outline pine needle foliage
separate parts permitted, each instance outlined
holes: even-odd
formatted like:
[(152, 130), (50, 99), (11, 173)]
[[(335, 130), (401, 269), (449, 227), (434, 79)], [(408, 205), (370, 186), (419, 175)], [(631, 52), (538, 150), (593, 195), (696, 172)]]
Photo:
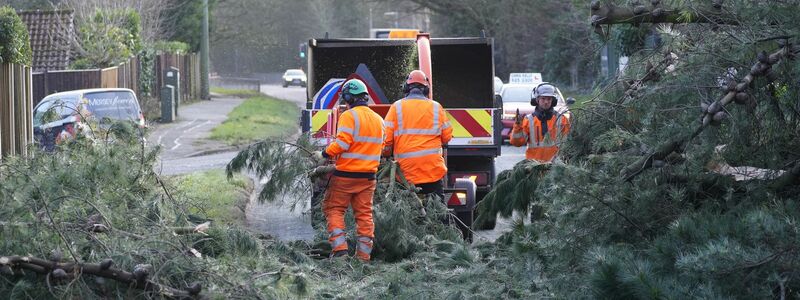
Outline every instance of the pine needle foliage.
[(523, 160), (510, 170), (506, 170), (498, 174), (495, 186), (492, 191), (486, 195), (482, 201), (478, 203), (477, 209), (479, 213), (475, 224), (479, 225), (491, 220), (498, 214), (503, 217), (511, 217), (514, 210), (523, 214), (528, 214), (530, 206), (537, 201), (536, 196), (536, 192), (539, 183), (542, 178), (551, 168), (551, 164), (541, 164), (534, 161)]
[[(800, 279), (797, 272), (798, 253), (797, 196), (800, 190), (796, 167), (800, 162), (796, 149), (800, 146), (800, 64), (796, 58), (800, 26), (793, 20), (800, 12), (796, 1), (783, 2), (721, 1), (723, 12), (732, 15), (739, 25), (702, 24), (660, 25), (653, 27), (663, 41), (661, 47), (633, 52), (627, 69), (609, 86), (602, 87), (588, 104), (572, 112), (572, 132), (559, 152), (566, 164), (551, 166), (543, 177), (524, 176), (526, 162), (499, 176), (496, 187), (480, 208), (506, 216), (515, 211), (526, 214), (532, 207), (542, 212), (529, 226), (520, 224), (498, 241), (519, 256), (528, 257), (541, 277), (540, 286), (557, 298), (674, 299), (697, 298), (790, 298), (800, 296)], [(660, 1), (693, 15), (712, 8), (709, 1)], [(702, 124), (703, 115), (734, 89), (737, 96), (711, 124)], [(789, 50), (794, 54), (772, 62), (769, 54)], [(767, 71), (761, 69), (764, 62), (771, 62)], [(618, 5), (629, 6), (625, 1), (612, 1)], [(752, 78), (748, 85), (736, 85)]]
[(251, 172), (261, 180), (263, 185), (258, 197), (258, 201), (273, 201), (281, 195), (292, 192), (298, 195), (311, 191), (305, 175), (317, 166), (311, 157), (312, 152), (318, 148), (311, 143), (308, 135), (301, 135), (295, 143), (288, 143), (278, 139), (269, 139), (249, 145), (237, 154), (226, 167), (226, 172), (229, 178), (233, 178), (234, 173), (245, 171)]

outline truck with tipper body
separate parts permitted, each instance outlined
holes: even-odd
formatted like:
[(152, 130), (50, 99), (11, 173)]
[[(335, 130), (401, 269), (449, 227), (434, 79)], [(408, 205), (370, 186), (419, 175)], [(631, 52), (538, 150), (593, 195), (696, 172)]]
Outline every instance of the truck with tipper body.
[(501, 154), (502, 104), (495, 102), (493, 84), (494, 79), (493, 42), (492, 38), (431, 38), (426, 34), (419, 34), (415, 39), (311, 39), (308, 43), (308, 68), (307, 107), (302, 113), (301, 128), (322, 144), (327, 144), (335, 138), (339, 88), (347, 78), (359, 78), (368, 85), (371, 101), (369, 107), (384, 117), (391, 103), (404, 97), (401, 86), (410, 71), (420, 69), (427, 74), (431, 85), (431, 96), (445, 108), (453, 128), (453, 137), (444, 151), (448, 169), (444, 186), (452, 191), (458, 181), (470, 180), (475, 186), (475, 199), (465, 199), (462, 192), (448, 193), (444, 199), (463, 224), (470, 226), (475, 217), (474, 211), (476, 202), (481, 200), (490, 190), (495, 179), (494, 160)]

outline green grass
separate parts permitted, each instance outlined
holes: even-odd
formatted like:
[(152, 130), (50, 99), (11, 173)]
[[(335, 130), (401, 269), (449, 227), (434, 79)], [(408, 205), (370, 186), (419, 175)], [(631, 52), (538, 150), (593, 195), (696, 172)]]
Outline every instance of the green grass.
[(286, 101), (263, 96), (258, 96), (249, 98), (243, 103), (237, 107), (228, 115), (228, 119), (220, 125), (212, 130), (211, 139), (223, 141), (231, 145), (238, 145), (247, 144), (267, 138), (280, 136), (292, 133), (297, 130), (299, 114), (299, 109), (296, 104)]
[(218, 223), (243, 225), (245, 218), (244, 211), (253, 187), (252, 181), (243, 175), (237, 173), (230, 182), (222, 169), (177, 176), (172, 179), (178, 192), (196, 204), (190, 213), (204, 215)]
[(576, 91), (566, 89), (562, 90), (564, 98), (571, 97), (575, 98), (576, 102), (569, 108), (572, 110), (582, 109), (587, 102), (592, 99), (594, 95), (593, 95), (591, 91)]
[(249, 90), (236, 89), (232, 89), (217, 87), (211, 87), (210, 90), (213, 93), (219, 94), (227, 96), (231, 96), (245, 98), (255, 97), (260, 96), (264, 96), (259, 91)]

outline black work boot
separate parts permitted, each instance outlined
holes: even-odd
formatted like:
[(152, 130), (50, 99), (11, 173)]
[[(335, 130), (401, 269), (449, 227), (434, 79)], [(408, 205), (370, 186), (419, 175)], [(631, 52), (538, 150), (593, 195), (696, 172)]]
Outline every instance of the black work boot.
[(341, 251), (336, 251), (332, 252), (330, 257), (332, 258), (347, 257), (348, 255), (348, 251), (346, 250), (339, 250)]

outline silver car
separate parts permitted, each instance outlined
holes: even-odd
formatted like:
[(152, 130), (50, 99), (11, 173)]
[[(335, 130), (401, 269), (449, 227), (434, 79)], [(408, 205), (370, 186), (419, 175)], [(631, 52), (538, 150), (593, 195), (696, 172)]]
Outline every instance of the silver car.
[(306, 87), (307, 83), (307, 77), (303, 70), (299, 69), (287, 69), (283, 76), (283, 85), (284, 89), (290, 85), (297, 85), (302, 87)]
[(96, 122), (99, 130), (107, 129), (110, 123), (121, 121), (129, 121), (139, 128), (146, 128), (145, 119), (136, 96), (132, 90), (119, 88), (103, 88), (101, 89), (86, 89), (62, 92), (49, 95), (39, 102), (35, 108), (33, 114), (34, 139), (44, 150), (51, 151), (55, 145), (74, 138), (79, 135), (92, 136), (94, 131), (89, 127), (89, 122)]

